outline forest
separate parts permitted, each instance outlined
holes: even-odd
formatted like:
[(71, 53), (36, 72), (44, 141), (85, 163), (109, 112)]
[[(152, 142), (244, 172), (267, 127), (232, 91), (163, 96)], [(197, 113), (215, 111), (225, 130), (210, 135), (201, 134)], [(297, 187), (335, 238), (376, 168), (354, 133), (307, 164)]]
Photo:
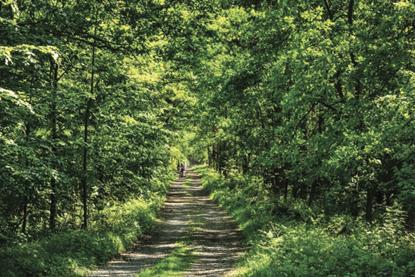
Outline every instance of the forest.
[(144, 234), (152, 232), (172, 181), (177, 177), (177, 164), (193, 164), (211, 198), (232, 215), (244, 234), (249, 251), (235, 264), (234, 276), (415, 276), (415, 1), (408, 0), (110, 0), (0, 0), (0, 276), (87, 276), (90, 271), (130, 248)]

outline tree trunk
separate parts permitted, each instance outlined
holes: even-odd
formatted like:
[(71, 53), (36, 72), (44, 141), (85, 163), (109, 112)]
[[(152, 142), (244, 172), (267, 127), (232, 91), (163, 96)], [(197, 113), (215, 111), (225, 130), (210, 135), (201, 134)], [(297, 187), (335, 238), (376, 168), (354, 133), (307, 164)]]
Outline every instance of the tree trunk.
[(26, 233), (27, 225), (28, 209), (28, 205), (27, 196), (25, 196), (23, 207), (23, 213), (22, 224), (21, 231), (24, 235)]
[(284, 181), (284, 200), (287, 200), (288, 196), (288, 183), (285, 179)]
[(313, 202), (315, 198), (316, 188), (318, 184), (318, 180), (314, 180), (311, 185), (310, 192), (309, 191), (308, 205), (311, 205)]
[(214, 151), (211, 151), (211, 147), (209, 146), (207, 146), (208, 162), (209, 167), (212, 166), (212, 152)]
[(373, 206), (375, 193), (375, 189), (373, 187), (369, 187), (367, 190), (366, 203), (366, 219), (368, 222), (372, 222), (373, 218)]
[[(52, 150), (51, 156), (52, 156), (51, 162), (51, 166), (52, 170), (56, 170), (56, 150), (57, 128), (57, 118), (56, 103), (58, 83), (58, 64), (53, 60), (51, 60), (51, 88), (52, 92), (51, 97), (51, 103), (50, 122)], [(49, 228), (54, 231), (56, 227), (57, 207), (57, 185), (56, 181), (55, 176), (52, 175), (50, 184), (51, 188), (50, 201), (50, 207)]]
[[(95, 38), (92, 45), (91, 73), (90, 84), (90, 95), (87, 97), (85, 110), (84, 117), (83, 149), (82, 166), (82, 178), (81, 182), (82, 190), (83, 217), (82, 229), (87, 229), (88, 227), (88, 143), (89, 135), (88, 131), (89, 123), (90, 111), (92, 103), (92, 99), (91, 97), (94, 93), (95, 66), (96, 46)], [(95, 23), (94, 30), (94, 37), (96, 37), (97, 28)]]
[[(347, 15), (350, 35), (351, 34), (352, 36), (353, 31), (354, 13), (354, 8), (355, 2), (354, 0), (350, 0), (349, 2)], [(355, 88), (357, 98), (358, 96), (359, 98), (363, 90), (363, 85), (359, 77), (356, 77), (356, 82), (354, 86)], [(351, 51), (350, 50), (349, 55), (352, 63), (354, 67), (355, 67), (359, 66), (356, 60), (356, 55)]]
[(242, 171), (244, 175), (248, 173), (250, 165), (250, 154), (245, 154), (243, 157), (242, 167)]
[[(29, 192), (25, 189), (24, 193), (23, 208), (23, 214), (21, 231), (24, 235), (26, 233), (27, 229), (27, 225), (28, 209), (29, 199), (28, 198)], [(30, 127), (30, 123), (28, 122), (26, 122), (26, 127), (25, 134), (26, 144), (29, 145)], [(29, 168), (29, 161), (28, 157), (25, 157), (25, 164), (26, 168)]]
[(89, 100), (88, 98), (86, 105), (86, 107), (84, 117), (84, 131), (83, 140), (84, 144), (83, 147), (82, 168), (82, 178), (81, 182), (82, 186), (82, 192), (83, 214), (83, 223), (82, 227), (83, 229), (87, 229), (88, 225), (88, 200), (87, 177), (88, 179), (87, 170), (87, 156), (88, 152), (87, 148), (88, 138), (88, 121), (90, 109), (89, 106)]

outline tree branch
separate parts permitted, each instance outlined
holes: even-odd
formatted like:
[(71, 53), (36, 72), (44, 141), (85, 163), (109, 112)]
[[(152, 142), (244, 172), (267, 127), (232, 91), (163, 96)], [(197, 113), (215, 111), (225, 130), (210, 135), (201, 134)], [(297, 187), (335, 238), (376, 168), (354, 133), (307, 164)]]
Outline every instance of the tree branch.
[(328, 15), (329, 19), (332, 20), (333, 20), (333, 16), (330, 5), (329, 4), (327, 1), (328, 0), (323, 0), (325, 8), (326, 8)]

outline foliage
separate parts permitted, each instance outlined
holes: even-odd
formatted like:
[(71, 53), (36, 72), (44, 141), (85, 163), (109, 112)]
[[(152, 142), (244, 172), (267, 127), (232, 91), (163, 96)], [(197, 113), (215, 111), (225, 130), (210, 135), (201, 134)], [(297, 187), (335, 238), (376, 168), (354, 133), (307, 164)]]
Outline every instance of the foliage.
[(203, 174), (204, 186), (210, 191), (215, 199), (231, 212), (251, 241), (252, 249), (233, 272), (238, 276), (335, 276), (339, 275), (356, 276), (409, 276), (414, 274), (415, 240), (413, 234), (405, 232), (403, 225), (402, 216), (397, 216), (399, 209), (390, 210), (384, 224), (373, 226), (366, 225), (363, 220), (355, 220), (342, 216), (328, 218), (323, 216), (318, 211), (308, 208), (306, 203), (286, 203), (283, 198), (273, 201), (261, 191), (259, 181), (238, 176), (223, 178), (213, 171), (203, 168), (198, 170)]
[(161, 206), (163, 199), (157, 195), (150, 200), (135, 199), (119, 205), (115, 205), (105, 209), (96, 216), (100, 218), (99, 223), (90, 230), (77, 230), (62, 232), (34, 242), (17, 244), (0, 250), (0, 265), (4, 273), (8, 276), (78, 276), (85, 275), (90, 267), (103, 264), (119, 253), (124, 251), (134, 243), (144, 232), (148, 232), (153, 225), (157, 211)]
[[(176, 147), (195, 99), (189, 93), (187, 81), (179, 78), (174, 74), (176, 63), (168, 59), (166, 52), (169, 39), (160, 28), (160, 21), (164, 20), (169, 8), (162, 1), (132, 2), (67, 1), (60, 3), (46, 0), (22, 1), (0, 1), (0, 27), (2, 35), (0, 41), (0, 153), (0, 244), (5, 245), (19, 241), (38, 239), (50, 231), (67, 231), (95, 224), (91, 219), (106, 207), (106, 203), (125, 202), (132, 198), (146, 197), (157, 191), (165, 191), (164, 182), (169, 178), (176, 161), (182, 154), (174, 156), (171, 150)], [(137, 18), (153, 18), (143, 21)], [(171, 14), (172, 19), (177, 15)]]
[[(24, 244), (30, 254), (44, 256), (44, 242), (56, 235), (71, 234), (83, 241), (79, 228), (107, 228), (115, 232), (130, 228), (133, 221), (115, 221), (113, 226), (103, 223), (103, 210), (116, 214), (109, 206), (118, 205), (166, 191), (164, 184), (177, 164), (184, 161), (209, 163), (224, 179), (215, 182), (215, 198), (232, 208), (248, 234), (258, 229), (271, 230), (275, 215), (284, 214), (285, 220), (303, 222), (304, 226), (314, 226), (308, 237), (312, 241), (320, 234), (325, 239), (314, 248), (325, 248), (321, 255), (330, 259), (329, 252), (348, 257), (362, 268), (378, 272), (402, 274), (411, 267), (404, 258), (400, 272), (399, 251), (369, 253), (369, 248), (345, 254), (336, 246), (348, 243), (324, 233), (332, 218), (346, 234), (365, 234), (368, 229), (362, 225), (386, 226), (394, 234), (397, 227), (409, 231), (415, 228), (415, 163), (414, 128), (415, 102), (414, 33), (415, 3), (406, 0), (259, 1), (255, 0), (129, 1), (100, 1), (0, 0), (0, 208), (0, 246), (10, 251), (12, 245)], [(350, 248), (366, 247), (369, 241), (368, 235), (356, 240), (351, 239)], [(308, 238), (301, 227), (293, 226), (292, 245), (297, 247), (296, 236)], [(377, 261), (385, 261), (384, 270), (360, 258), (365, 254)], [(125, 244), (133, 240), (133, 233), (124, 233)], [(297, 254), (287, 251), (287, 258), (297, 259)], [(76, 267), (77, 261), (70, 260), (63, 263)], [(389, 239), (389, 231), (381, 234), (381, 239)], [(16, 248), (14, 256), (27, 251)], [(316, 270), (331, 273), (316, 265)]]
[(407, 214), (406, 223), (408, 228), (414, 228), (414, 143), (414, 56), (415, 34), (413, 30), (414, 4), (410, 1), (337, 1), (233, 1), (231, 6), (222, 6), (205, 24), (206, 32), (204, 45), (196, 55), (200, 61), (195, 67), (199, 111), (197, 121), (198, 138), (208, 156), (207, 162), (225, 176), (235, 171), (261, 178), (271, 197), (291, 196), (317, 205), (328, 214), (334, 215), (340, 213), (355, 217), (364, 216), (368, 222), (381, 220), (388, 207), (399, 203)]

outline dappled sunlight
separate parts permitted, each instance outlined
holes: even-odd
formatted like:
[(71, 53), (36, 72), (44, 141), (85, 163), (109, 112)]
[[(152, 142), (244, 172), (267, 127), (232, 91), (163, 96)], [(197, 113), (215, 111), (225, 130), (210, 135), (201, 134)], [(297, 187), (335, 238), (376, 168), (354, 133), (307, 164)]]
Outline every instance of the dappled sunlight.
[[(138, 244), (133, 251), (122, 254), (120, 259), (112, 261), (104, 268), (94, 272), (91, 276), (128, 276), (147, 268), (141, 276), (151, 276), (152, 272), (158, 276), (174, 276), (179, 273), (188, 276), (222, 276), (226, 273), (231, 271), (235, 263), (248, 248), (241, 244), (243, 239), (241, 232), (228, 214), (211, 200), (206, 191), (201, 187), (200, 177), (190, 171), (186, 178), (172, 184), (161, 213), (161, 221), (156, 227), (150, 238)], [(177, 258), (177, 242), (184, 242), (191, 253), (191, 258)], [(189, 265), (185, 263), (187, 268), (180, 268), (183, 259), (190, 260)], [(171, 272), (171, 267), (176, 268)]]
[(415, 277), (415, 0), (269, 0), (105, 0), (0, 0), (0, 277), (133, 276), (221, 276), (299, 277), (354, 276)]

